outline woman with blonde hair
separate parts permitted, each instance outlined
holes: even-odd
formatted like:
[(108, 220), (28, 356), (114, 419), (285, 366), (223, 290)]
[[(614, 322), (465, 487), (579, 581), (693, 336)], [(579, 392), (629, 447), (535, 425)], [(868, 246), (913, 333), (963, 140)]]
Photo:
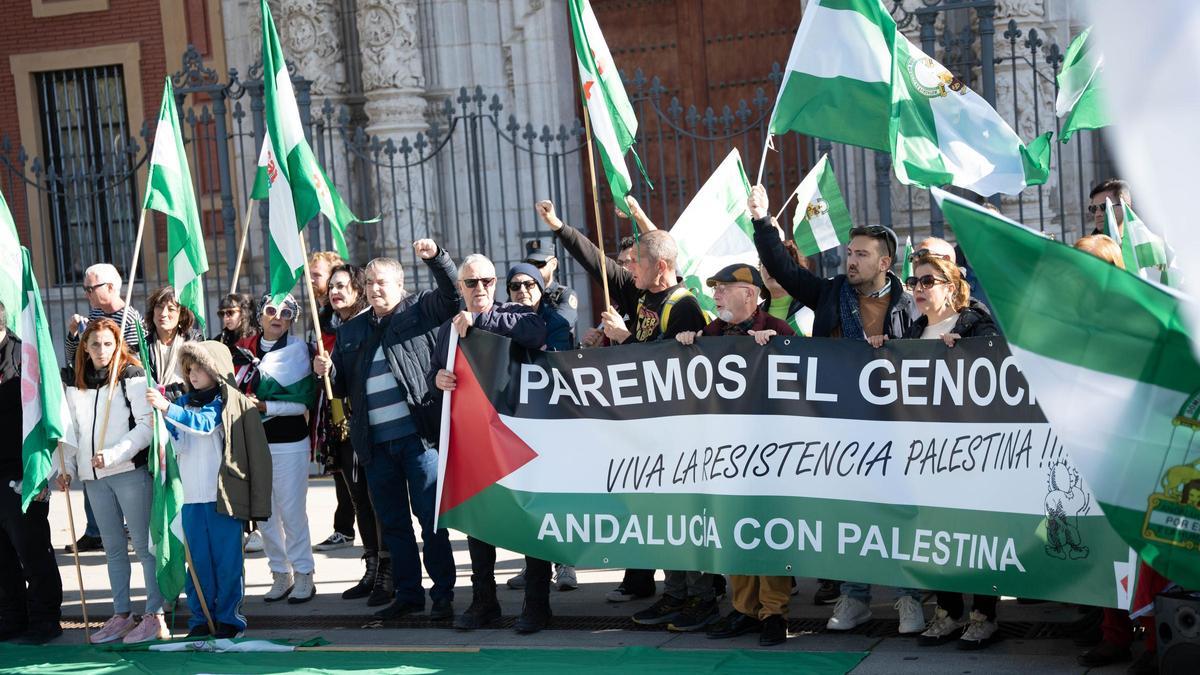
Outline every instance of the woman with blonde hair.
[(1121, 269), (1126, 269), (1119, 244), (1108, 235), (1100, 234), (1094, 234), (1080, 238), (1074, 245), (1074, 248), (1084, 251)]

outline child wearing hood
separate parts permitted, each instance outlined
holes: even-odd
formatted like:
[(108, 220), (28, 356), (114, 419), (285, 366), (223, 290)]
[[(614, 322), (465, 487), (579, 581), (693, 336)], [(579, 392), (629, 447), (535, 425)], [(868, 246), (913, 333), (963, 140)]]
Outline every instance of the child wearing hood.
[(244, 582), (242, 535), (245, 521), (262, 521), (270, 517), (271, 460), (261, 419), (255, 405), (237, 390), (230, 351), (222, 342), (214, 341), (184, 343), (179, 357), (187, 391), (172, 404), (156, 389), (146, 390), (147, 403), (162, 412), (174, 441), (184, 495), (182, 514), (183, 530), (190, 549), (193, 570), (217, 631), (211, 634), (192, 575), (185, 580), (190, 613), (188, 637), (234, 638), (243, 635), (247, 622), (240, 612)]

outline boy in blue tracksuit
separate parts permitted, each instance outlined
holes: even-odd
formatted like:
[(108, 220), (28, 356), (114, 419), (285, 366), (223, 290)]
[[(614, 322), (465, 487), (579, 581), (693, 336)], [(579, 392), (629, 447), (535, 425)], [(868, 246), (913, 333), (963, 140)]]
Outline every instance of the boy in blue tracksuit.
[[(240, 611), (244, 587), (242, 536), (245, 520), (265, 520), (270, 514), (271, 461), (259, 413), (252, 403), (237, 391), (230, 352), (224, 344), (214, 341), (185, 343), (179, 358), (189, 390), (172, 404), (156, 389), (147, 390), (148, 403), (163, 413), (175, 445), (184, 496), (182, 514), (183, 528), (190, 550), (192, 567), (216, 629), (214, 638), (233, 638), (242, 635), (247, 625)], [(210, 631), (191, 574), (186, 581), (190, 613), (188, 638), (210, 637)]]

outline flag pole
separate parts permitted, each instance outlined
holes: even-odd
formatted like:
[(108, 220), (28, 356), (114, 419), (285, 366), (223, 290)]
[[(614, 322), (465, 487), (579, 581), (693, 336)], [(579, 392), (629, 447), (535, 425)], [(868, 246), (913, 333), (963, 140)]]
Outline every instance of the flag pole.
[[(81, 569), (79, 558), (78, 544), (69, 488), (69, 486), (63, 488), (67, 506), (68, 523), (71, 541), (75, 543), (71, 546), (79, 591), (85, 637), (85, 643), (90, 643), (90, 629)], [(65, 451), (60, 448), (59, 453), (60, 475), (67, 476), (65, 461)]]
[[(309, 258), (304, 240), (303, 231), (301, 231), (298, 237), (303, 258), (304, 279), (313, 319), (314, 332), (316, 336), (316, 345), (320, 356), (325, 359), (328, 355), (324, 347), (317, 304), (309, 268)], [(330, 377), (322, 377), (327, 400), (331, 401), (334, 399)]]
[(782, 216), (787, 207), (795, 197), (798, 192), (799, 186), (790, 193), (790, 194), (774, 217), (777, 221), (781, 215)]
[(757, 185), (762, 184), (762, 178), (765, 170), (765, 166), (768, 153), (772, 146), (771, 143), (772, 136), (769, 132), (765, 140), (757, 176), (755, 183)]
[(591, 125), (587, 105), (585, 100), (583, 107), (584, 124), (585, 128), (588, 163), (596, 224), (600, 264), (600, 273), (604, 297), (604, 309), (607, 311), (611, 304), (608, 284), (606, 258), (604, 247), (604, 238), (602, 232), (602, 225), (593, 149)]
[(211, 636), (215, 637), (217, 630), (209, 609), (198, 578), (196, 574), (186, 534), (180, 528), (180, 538), (184, 548), (186, 565), (195, 590)]
[(236, 293), (248, 237), (252, 216), (254, 199), (248, 199), (246, 210), (243, 217), (242, 230), (234, 271), (232, 278), (230, 294)]

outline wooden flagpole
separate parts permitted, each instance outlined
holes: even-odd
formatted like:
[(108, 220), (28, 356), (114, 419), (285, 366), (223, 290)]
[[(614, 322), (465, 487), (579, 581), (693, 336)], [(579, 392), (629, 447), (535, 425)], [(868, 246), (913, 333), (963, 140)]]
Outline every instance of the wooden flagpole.
[(243, 218), (242, 230), (234, 271), (232, 278), (231, 285), (230, 294), (236, 293), (249, 233), (252, 217), (254, 200), (249, 198)]
[(604, 297), (604, 309), (607, 311), (611, 305), (607, 275), (606, 255), (604, 249), (604, 238), (602, 232), (602, 223), (598, 192), (598, 185), (593, 152), (592, 129), (587, 105), (585, 100), (583, 107), (583, 113), (585, 125), (587, 155), (597, 232), (597, 241), (599, 252), (601, 277)]
[[(85, 643), (90, 643), (90, 628), (80, 562), (79, 558), (78, 543), (73, 515), (69, 486), (62, 490), (65, 496), (67, 508), (68, 523), (72, 545), (71, 546), (79, 591), (85, 635)], [(67, 476), (65, 461), (65, 450), (60, 448), (59, 453), (60, 475)]]
[[(319, 355), (323, 358), (327, 357), (327, 353), (324, 347), (320, 323), (319, 313), (309, 267), (309, 258), (304, 240), (303, 231), (299, 235), (299, 239), (304, 262), (303, 273), (313, 319), (313, 325), (316, 338), (316, 344)], [(322, 377), (327, 400), (332, 401), (334, 398), (329, 377)]]

